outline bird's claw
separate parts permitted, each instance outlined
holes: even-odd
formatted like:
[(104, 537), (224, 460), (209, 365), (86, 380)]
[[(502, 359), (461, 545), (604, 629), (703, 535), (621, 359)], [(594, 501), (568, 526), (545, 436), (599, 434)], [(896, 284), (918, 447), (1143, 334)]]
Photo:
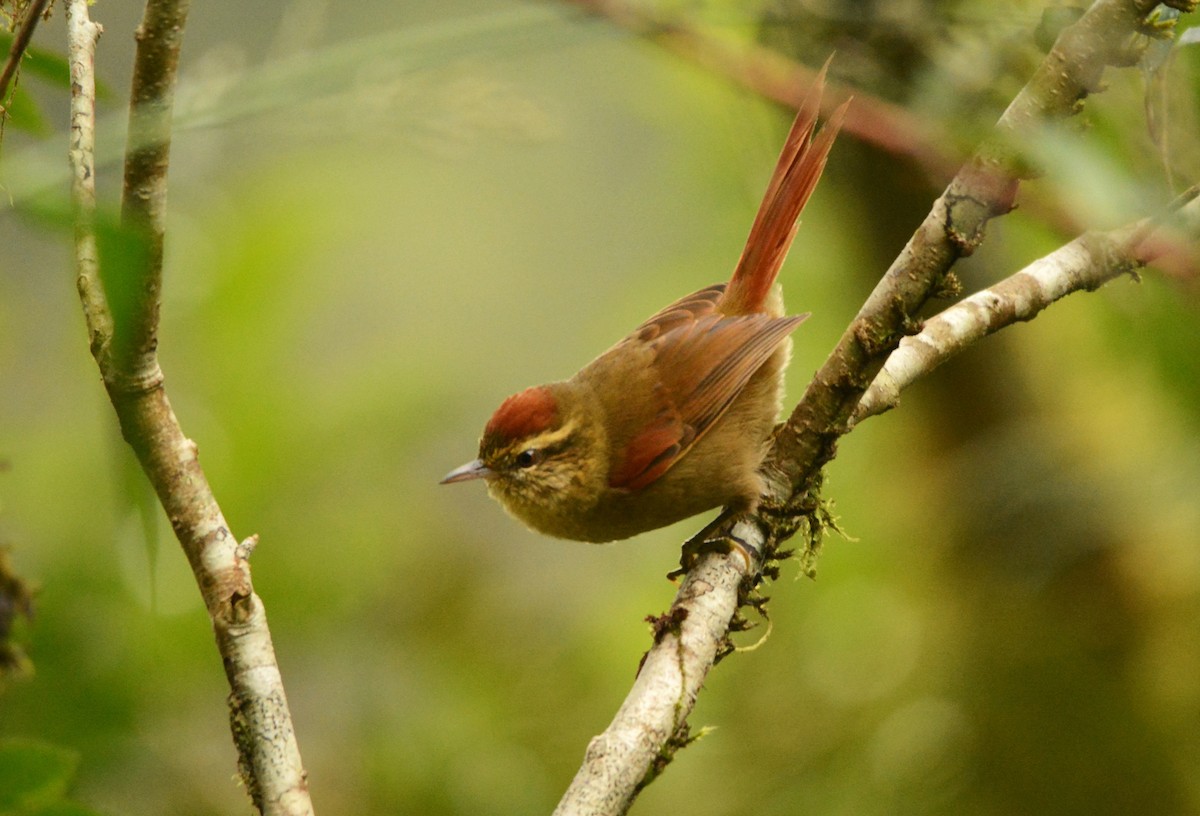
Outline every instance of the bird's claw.
[(756, 549), (746, 542), (730, 533), (713, 538), (706, 537), (707, 529), (699, 534), (687, 540), (683, 545), (680, 558), (680, 567), (667, 574), (668, 580), (674, 581), (686, 574), (696, 565), (702, 555), (711, 553), (726, 554), (737, 551), (745, 560), (748, 573), (758, 557)]

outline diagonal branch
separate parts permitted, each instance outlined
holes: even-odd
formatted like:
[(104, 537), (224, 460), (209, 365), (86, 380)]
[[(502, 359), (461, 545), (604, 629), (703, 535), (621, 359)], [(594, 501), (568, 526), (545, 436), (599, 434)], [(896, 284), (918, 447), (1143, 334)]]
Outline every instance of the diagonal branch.
[(1133, 0), (1097, 0), (1075, 24), (1065, 29), (1034, 75), (1001, 116), (992, 136), (957, 174), (867, 300), (809, 386), (776, 440), (770, 459), (791, 485), (791, 497), (811, 497), (818, 488), (823, 465), (835, 456), (837, 439), (850, 428), (850, 419), (862, 395), (902, 337), (912, 331), (919, 309), (936, 293), (958, 288), (949, 271), (959, 258), (972, 254), (983, 240), (988, 221), (1011, 210), (1020, 181), (1035, 174), (1022, 162), (1016, 145), (1040, 123), (1065, 119), (1081, 111), (1083, 99), (1099, 88), (1105, 67), (1133, 65), (1149, 40), (1148, 10)]
[(231, 728), (238, 752), (240, 776), (260, 814), (312, 814), (306, 780), (262, 602), (253, 589), (248, 559), (257, 537), (240, 542), (233, 536), (200, 466), (195, 443), (186, 437), (168, 401), (156, 353), (171, 97), (187, 2), (150, 0), (138, 38), (130, 143), (125, 182), (125, 226), (145, 249), (124, 259), (98, 256), (94, 164), (95, 113), (94, 51), (100, 28), (88, 17), (88, 0), (69, 0), (67, 9), (72, 86), (70, 157), (76, 218), (76, 260), (81, 299), (93, 351), (126, 441), (130, 444), (156, 492), (189, 561), (211, 619), (230, 687)]
[[(964, 299), (924, 322), (921, 332), (903, 339), (863, 396), (853, 416), (854, 423), (889, 410), (898, 403), (901, 391), (980, 339), (1016, 322), (1031, 320), (1044, 309), (1075, 291), (1092, 291), (1123, 274), (1131, 273), (1152, 260), (1163, 244), (1154, 245), (1156, 222), (1145, 219), (1112, 231), (1085, 234), (993, 286)], [(1200, 240), (1200, 189), (1194, 188), (1184, 197), (1185, 203), (1180, 214), (1192, 241)]]
[[(625, 813), (639, 791), (669, 763), (675, 751), (690, 740), (686, 719), (693, 708), (704, 680), (717, 658), (728, 650), (726, 646), (730, 622), (738, 610), (739, 590), (751, 566), (738, 553), (707, 555), (690, 569), (669, 611), (655, 622), (655, 643), (645, 655), (634, 684), (610, 725), (589, 743), (582, 765), (554, 811), (554, 816), (602, 816)], [(756, 526), (746, 523), (736, 532), (749, 538), (757, 533)]]
[[(998, 121), (993, 135), (958, 173), (862, 307), (787, 422), (778, 429), (767, 466), (775, 472), (774, 499), (763, 503), (761, 523), (727, 522), (719, 532), (769, 556), (777, 546), (805, 525), (813, 548), (823, 525), (818, 497), (823, 467), (835, 454), (837, 440), (850, 429), (853, 412), (885, 360), (915, 324), (915, 315), (932, 295), (956, 285), (950, 271), (955, 262), (981, 245), (988, 220), (1011, 210), (1020, 181), (1034, 173), (1021, 162), (1014, 145), (1038, 123), (1073, 116), (1089, 93), (1097, 90), (1105, 67), (1130, 65), (1145, 44), (1151, 3), (1146, 0), (1097, 0), (1078, 22), (1063, 32), (1032, 78)], [(713, 658), (721, 653), (740, 602), (739, 591), (761, 566), (735, 554), (708, 553), (692, 567), (664, 619), (671, 625), (658, 632), (634, 685), (610, 726), (590, 743), (583, 764), (559, 804), (555, 814), (623, 814), (629, 809), (643, 779), (651, 779), (687, 739), (686, 721)], [(1193, 8), (1195, 0), (1173, 0)]]
[[(721, 76), (725, 77), (763, 97), (795, 109), (802, 104), (805, 91), (816, 77), (816, 72), (767, 47), (752, 43), (733, 43), (707, 32), (676, 15), (670, 17), (656, 12), (646, 4), (621, 0), (569, 0), (574, 4), (644, 38)], [(843, 129), (858, 139), (894, 154), (913, 156), (926, 168), (943, 171), (942, 176), (949, 175), (956, 167), (945, 154), (946, 135), (931, 123), (894, 104), (856, 89), (853, 93), (831, 81), (822, 103), (823, 112), (829, 113), (853, 94), (855, 102), (848, 111)]]
[(3, 115), (3, 107), (8, 96), (9, 86), (15, 76), (38, 23), (43, 15), (48, 0), (33, 0), (26, 9), (24, 18), (12, 41), (9, 54), (3, 67), (0, 71), (0, 115)]

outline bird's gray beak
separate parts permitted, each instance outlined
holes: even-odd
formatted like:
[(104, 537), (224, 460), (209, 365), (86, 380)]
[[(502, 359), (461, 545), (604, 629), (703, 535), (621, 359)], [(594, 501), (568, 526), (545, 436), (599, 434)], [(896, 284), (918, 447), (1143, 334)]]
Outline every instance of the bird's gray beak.
[(494, 471), (489, 468), (480, 460), (476, 459), (450, 471), (444, 478), (440, 480), (439, 484), (447, 484), (488, 477), (494, 475)]

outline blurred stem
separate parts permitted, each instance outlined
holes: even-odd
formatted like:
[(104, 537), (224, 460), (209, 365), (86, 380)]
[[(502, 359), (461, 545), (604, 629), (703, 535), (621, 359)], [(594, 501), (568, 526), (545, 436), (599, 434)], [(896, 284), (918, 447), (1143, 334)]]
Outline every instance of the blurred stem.
[(34, 589), (15, 572), (9, 560), (7, 547), (0, 543), (0, 692), (4, 689), (7, 681), (16, 678), (28, 677), (34, 670), (33, 663), (25, 653), (13, 632), (18, 616), (30, 620), (33, 615)]
[[(240, 543), (232, 534), (198, 461), (196, 445), (184, 435), (168, 400), (156, 354), (156, 345), (172, 92), (187, 3), (149, 1), (138, 38), (124, 202), (125, 227), (152, 251), (135, 253), (123, 280), (104, 288), (97, 248), (94, 173), (95, 109), (94, 52), (101, 28), (88, 18), (88, 0), (68, 0), (68, 44), (72, 83), (70, 160), (73, 174), (72, 190), (76, 217), (76, 257), (80, 294), (93, 350), (122, 431), (155, 490), (190, 563), (206, 605), (229, 682), (231, 724), (242, 781), (259, 813), (301, 816), (313, 813), (303, 768), (263, 606), (253, 588), (248, 560), (256, 538)], [(126, 288), (133, 294), (116, 320), (110, 293), (119, 294)], [(111, 277), (122, 277), (116, 270), (106, 269)]]
[(156, 360), (157, 330), (159, 316), (172, 114), (178, 62), (190, 1), (172, 0), (168, 2), (147, 2), (142, 21), (135, 33), (136, 46), (127, 137), (121, 215), (122, 229), (137, 237), (147, 256), (141, 285), (131, 287), (130, 321), (114, 339), (118, 368), (136, 384), (150, 385), (162, 378)]
[(31, 40), (36, 27), (44, 12), (48, 0), (33, 0), (26, 9), (26, 14), (13, 39), (8, 57), (0, 74), (0, 115), (7, 99), (10, 84), (17, 73), (20, 63)]
[[(609, 20), (766, 98), (795, 109), (799, 107), (806, 91), (816, 77), (815, 71), (769, 48), (753, 43), (734, 43), (699, 28), (678, 15), (670, 17), (657, 13), (645, 4), (614, 0), (567, 0), (572, 3)], [(876, 146), (894, 155), (909, 155), (943, 179), (958, 166), (946, 154), (947, 136), (932, 122), (915, 116), (901, 107), (858, 89), (852, 91), (831, 81), (822, 102), (822, 111), (828, 113), (853, 95), (854, 101), (846, 116), (844, 130), (862, 141)]]
[[(668, 16), (643, 3), (634, 3), (623, 0), (565, 0), (604, 18), (757, 94), (793, 109), (799, 108), (804, 92), (817, 74), (814, 70), (772, 49), (755, 43), (736, 42), (692, 24), (678, 13)], [(861, 141), (902, 159), (909, 157), (925, 171), (933, 183), (939, 183), (957, 173), (965, 157), (947, 131), (939, 125), (860, 88), (843, 86), (831, 79), (822, 110), (828, 113), (843, 100), (853, 98), (854, 103), (848, 110), (843, 130)], [(1049, 223), (1065, 235), (1082, 229), (1077, 217), (1050, 192), (1043, 190), (1022, 200), (1023, 211)]]

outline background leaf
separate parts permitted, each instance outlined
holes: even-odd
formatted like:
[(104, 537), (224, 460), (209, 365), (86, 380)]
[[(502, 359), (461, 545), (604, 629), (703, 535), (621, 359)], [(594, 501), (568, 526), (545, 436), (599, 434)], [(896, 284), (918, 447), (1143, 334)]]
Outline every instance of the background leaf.
[(42, 742), (11, 737), (0, 739), (0, 814), (21, 813), (48, 805), (63, 797), (79, 763), (79, 756), (74, 752)]

